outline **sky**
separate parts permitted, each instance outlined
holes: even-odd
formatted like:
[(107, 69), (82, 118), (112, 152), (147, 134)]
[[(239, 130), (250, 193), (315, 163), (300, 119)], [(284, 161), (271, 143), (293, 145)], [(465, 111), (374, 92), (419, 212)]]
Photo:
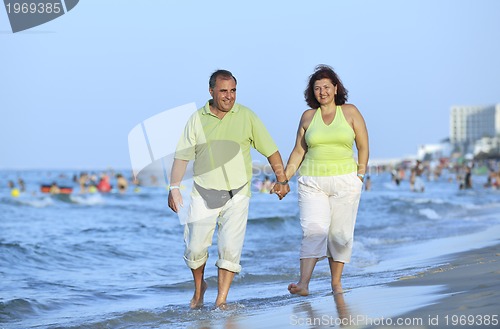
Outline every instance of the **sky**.
[[(348, 102), (356, 105), (366, 120), (370, 140), (370, 158), (374, 160), (416, 155), (419, 145), (438, 143), (449, 136), (449, 114), (452, 105), (484, 105), (500, 103), (500, 0), (384, 0), (236, 1), (82, 0), (70, 11), (56, 19), (22, 32), (12, 33), (5, 8), (0, 6), (0, 169), (79, 169), (130, 168), (127, 134), (139, 123), (163, 111), (192, 102), (201, 108), (209, 98), (208, 78), (215, 69), (229, 69), (238, 79), (237, 102), (250, 107), (266, 125), (286, 160), (293, 147), (299, 120), (307, 106), (302, 95), (309, 76), (317, 64), (328, 64), (336, 70), (349, 92)], [(266, 162), (258, 153), (255, 160)]]

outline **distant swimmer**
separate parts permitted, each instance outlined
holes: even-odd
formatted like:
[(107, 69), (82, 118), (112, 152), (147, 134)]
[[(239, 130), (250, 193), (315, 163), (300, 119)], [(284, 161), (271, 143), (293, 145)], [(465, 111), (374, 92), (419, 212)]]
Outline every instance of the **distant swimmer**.
[(97, 185), (97, 190), (102, 193), (106, 193), (110, 192), (112, 188), (110, 183), (109, 176), (106, 174), (102, 174), (99, 182)]
[(365, 178), (365, 182), (364, 180), (365, 186), (365, 190), (367, 191), (371, 190), (371, 179), (370, 175), (366, 175)]
[(120, 193), (125, 193), (128, 187), (128, 182), (122, 174), (117, 174), (116, 176), (118, 189)]
[(267, 176), (265, 176), (264, 180), (261, 185), (260, 190), (261, 193), (268, 193), (271, 191), (272, 187), (274, 184), (274, 182), (270, 180), (271, 179)]
[(96, 186), (97, 185), (92, 184), (90, 185), (89, 185), (88, 189), (88, 193), (93, 194), (97, 192), (98, 190)]
[(11, 192), (11, 196), (13, 197), (17, 197), (21, 194), (20, 193), (19, 189), (15, 187), (15, 185), (13, 181), (9, 181), (8, 184), (9, 189), (10, 187)]
[(465, 175), (463, 180), (464, 181), (460, 183), (459, 188), (460, 189), (472, 189), (472, 171), (471, 167), (467, 166), (465, 166)]
[(84, 172), (82, 172), (79, 177), (78, 179), (78, 183), (80, 187), (80, 193), (82, 193), (82, 194), (87, 192), (88, 180), (88, 174)]
[(49, 193), (52, 194), (60, 194), (61, 191), (56, 182), (53, 182), (50, 187)]
[(425, 188), (425, 185), (423, 181), (422, 176), (424, 172), (424, 167), (421, 161), (417, 160), (415, 165), (411, 170), (410, 185), (410, 189), (415, 192), (424, 192)]
[(18, 179), (19, 188), (20, 192), (25, 192), (25, 183), (23, 179), (21, 178)]

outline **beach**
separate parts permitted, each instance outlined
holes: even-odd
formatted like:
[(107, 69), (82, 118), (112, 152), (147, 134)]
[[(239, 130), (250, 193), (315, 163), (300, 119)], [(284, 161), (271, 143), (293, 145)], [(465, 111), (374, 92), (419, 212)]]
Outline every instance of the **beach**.
[[(286, 287), (298, 279), (301, 232), (298, 216), (296, 180), (291, 180), (291, 193), (283, 200), (255, 189), (251, 198), (247, 232), (241, 260), (242, 270), (235, 278), (228, 296), (228, 310), (214, 310), (213, 305), (217, 293), (216, 236), (210, 248), (205, 277), (208, 284), (204, 308), (190, 311), (188, 304), (193, 288), (191, 274), (183, 260), (183, 227), (180, 219), (167, 208), (165, 185), (142, 186), (122, 192), (113, 190), (108, 193), (80, 193), (78, 185), (72, 185), (73, 193), (64, 196), (41, 193), (39, 188), (53, 181), (64, 180), (69, 186), (75, 171), (32, 170), (28, 171), (0, 171), (0, 179), (5, 182), (0, 189), (0, 329), (27, 328), (204, 328), (208, 329), (363, 327), (439, 328), (447, 325), (455, 327), (477, 327), (494, 328), (499, 315), (499, 283), (500, 191), (483, 188), (484, 176), (475, 176), (473, 189), (461, 190), (452, 174), (445, 173), (439, 178), (425, 180), (425, 192), (413, 192), (407, 180), (395, 185), (389, 173), (382, 172), (371, 176), (371, 189), (362, 193), (356, 228), (352, 260), (345, 268), (342, 282), (345, 293), (333, 296), (330, 290), (328, 261), (324, 260), (316, 266), (310, 286), (310, 295), (306, 297), (291, 296)], [(25, 190), (13, 197), (8, 189), (6, 181), (17, 181), (19, 177), (25, 181)]]
[(500, 244), (493, 245), (493, 246), (452, 255), (452, 258), (447, 265), (433, 269), (415, 277), (393, 283), (391, 286), (431, 286), (442, 285), (443, 289), (441, 293), (445, 295), (437, 303), (419, 308), (403, 315), (403, 317), (428, 319), (427, 327), (447, 326), (464, 327), (477, 327), (493, 328), (499, 326), (500, 308)]
[[(424, 272), (401, 278), (388, 284), (357, 288), (338, 296), (329, 295), (312, 297), (298, 297), (289, 305), (236, 321), (231, 319), (231, 328), (320, 328), (341, 327), (364, 328), (437, 328), (447, 327), (466, 328), (497, 328), (500, 324), (500, 247), (499, 240), (492, 238), (491, 234), (483, 232), (485, 240), (478, 245), (493, 244), (474, 250), (475, 245), (470, 245), (471, 250), (446, 255), (432, 260), (435, 265)], [(471, 237), (474, 241), (481, 234)], [(446, 249), (451, 246), (443, 245)], [(219, 328), (209, 326), (205, 328)]]
[(329, 293), (306, 297), (292, 297), (286, 305), (272, 307), (267, 310), (258, 310), (244, 314), (236, 309), (224, 313), (214, 310), (208, 318), (191, 323), (188, 327), (209, 329), (224, 328), (240, 329), (263, 328), (327, 328), (338, 327), (361, 328), (441, 328), (445, 327), (468, 328), (497, 328), (499, 323), (500, 271), (500, 244), (451, 255), (446, 263), (414, 276), (404, 278), (388, 284), (357, 288), (335, 296)]

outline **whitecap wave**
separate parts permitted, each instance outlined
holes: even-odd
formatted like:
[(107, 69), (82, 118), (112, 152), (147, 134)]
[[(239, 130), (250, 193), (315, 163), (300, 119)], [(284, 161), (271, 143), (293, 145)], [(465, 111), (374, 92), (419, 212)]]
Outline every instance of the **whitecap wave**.
[(442, 217), (433, 209), (428, 208), (424, 208), (419, 210), (419, 214), (423, 216), (433, 220), (441, 219)]
[(70, 199), (72, 203), (75, 203), (85, 205), (96, 205), (105, 204), (104, 200), (100, 194), (91, 194), (87, 195), (70, 195)]

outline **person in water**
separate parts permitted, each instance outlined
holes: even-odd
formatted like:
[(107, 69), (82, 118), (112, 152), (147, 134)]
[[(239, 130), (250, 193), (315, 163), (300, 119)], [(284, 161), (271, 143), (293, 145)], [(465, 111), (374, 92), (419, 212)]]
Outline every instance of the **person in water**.
[[(343, 293), (341, 279), (344, 266), (351, 258), (353, 244), (354, 230), (361, 193), (369, 156), (368, 134), (364, 118), (355, 106), (347, 103), (347, 91), (338, 76), (331, 67), (320, 64), (309, 78), (309, 82), (304, 93), (306, 102), (311, 107), (302, 114), (296, 136), (295, 146), (290, 155), (285, 171), (286, 177), (290, 180), (300, 166), (298, 182), (300, 221), (303, 233), (300, 251), (300, 277), (298, 282), (289, 284), (288, 289), (290, 293), (305, 296), (309, 294), (309, 284), (316, 264), (320, 259), (328, 258), (331, 275), (331, 285), (333, 293)], [(354, 158), (353, 143), (357, 149), (357, 162)]]
[(192, 115), (186, 125), (177, 147), (171, 173), (168, 202), (170, 208), (177, 213), (183, 205), (183, 201), (180, 188), (189, 161), (194, 160), (194, 180), (187, 222), (184, 229), (185, 243), (184, 261), (191, 270), (194, 282), (194, 293), (190, 303), (191, 308), (202, 308), (207, 284), (204, 278), (205, 268), (208, 257), (208, 249), (212, 242), (214, 231), (218, 227), (218, 258), (215, 264), (218, 268), (218, 292), (215, 302), (215, 308), (225, 309), (228, 292), (235, 275), (241, 271), (240, 261), (248, 215), (249, 202), (251, 193), (252, 163), (250, 151), (252, 147), (267, 158), (278, 180), (275, 190), (281, 200), (289, 191), (288, 181), (285, 176), (283, 162), (277, 147), (265, 126), (255, 113), (248, 108), (236, 102), (236, 78), (228, 70), (216, 70), (209, 79), (209, 92), (212, 97), (206, 104)]

